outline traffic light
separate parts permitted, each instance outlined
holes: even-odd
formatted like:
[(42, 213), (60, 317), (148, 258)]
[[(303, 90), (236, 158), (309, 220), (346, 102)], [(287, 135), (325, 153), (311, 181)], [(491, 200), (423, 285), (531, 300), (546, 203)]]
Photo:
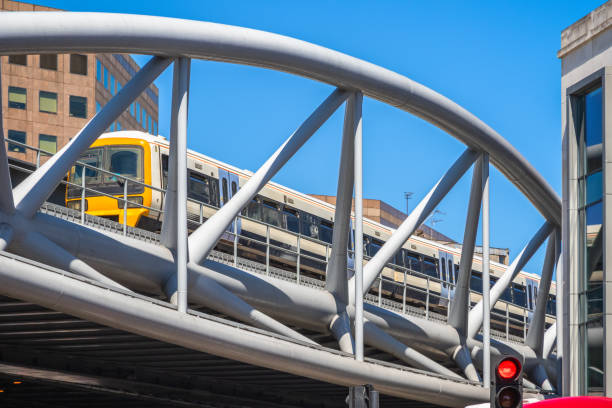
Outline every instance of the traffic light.
[(518, 358), (511, 356), (499, 356), (494, 367), (494, 383), (491, 387), (491, 395), (492, 407), (499, 408), (518, 408), (522, 407), (522, 365)]

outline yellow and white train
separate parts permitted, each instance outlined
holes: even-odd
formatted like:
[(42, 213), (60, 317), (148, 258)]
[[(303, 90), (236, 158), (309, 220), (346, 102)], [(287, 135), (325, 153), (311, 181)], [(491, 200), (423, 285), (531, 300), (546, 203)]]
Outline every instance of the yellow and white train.
[[(301, 274), (324, 280), (326, 258), (329, 254), (334, 220), (334, 206), (330, 204), (270, 181), (243, 211), (240, 221), (236, 223), (240, 256), (265, 262), (265, 240), (270, 242), (269, 259), (277, 267), (295, 271), (298, 261)], [(104, 134), (83, 154), (79, 161), (121, 176), (136, 180), (144, 184), (128, 183), (127, 224), (155, 231), (160, 228), (164, 193), (143, 185), (165, 190), (167, 181), (169, 143), (165, 138), (136, 131), (121, 131)], [(421, 308), (426, 301), (438, 309), (445, 310), (456, 281), (461, 254), (459, 249), (413, 235), (383, 271), (381, 287), (383, 297), (393, 300), (402, 300), (404, 278), (408, 286), (407, 303)], [(188, 182), (188, 213), (194, 228), (200, 219), (206, 219), (227, 202), (253, 174), (190, 150), (187, 154)], [(85, 187), (105, 194), (86, 191), (85, 211), (90, 214), (123, 222), (124, 214), (122, 199), (124, 194), (123, 179), (86, 167), (85, 172)], [(540, 276), (521, 271), (495, 306), (497, 314), (514, 316), (518, 321), (531, 314), (535, 308)], [(367, 256), (373, 256), (395, 230), (368, 219), (364, 219), (364, 250)], [(66, 196), (67, 207), (80, 210), (83, 166), (77, 165), (71, 169)], [(481, 271), (482, 259), (474, 256), (471, 283), (471, 302), (478, 302), (482, 290)], [(503, 274), (508, 266), (491, 261), (492, 284)], [(555, 286), (553, 282), (546, 313), (555, 315)], [(233, 246), (229, 233), (218, 245), (219, 250), (231, 251)], [(523, 333), (524, 328), (518, 323), (508, 329), (515, 334)], [(492, 324), (502, 330), (501, 322), (492, 317)], [(549, 315), (546, 323), (551, 324), (555, 319)]]

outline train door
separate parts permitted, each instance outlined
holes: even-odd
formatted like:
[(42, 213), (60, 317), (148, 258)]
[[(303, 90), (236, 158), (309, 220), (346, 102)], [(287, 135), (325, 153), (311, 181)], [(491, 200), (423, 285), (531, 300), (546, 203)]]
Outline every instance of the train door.
[(537, 300), (538, 286), (538, 282), (535, 280), (529, 278), (525, 278), (526, 286), (526, 299), (528, 314), (528, 318), (530, 322), (535, 310)]
[(439, 250), (438, 257), (438, 278), (440, 279), (440, 283), (441, 287), (439, 305), (447, 305), (449, 296), (449, 285), (446, 283), (449, 281), (447, 256), (450, 255), (447, 253)]
[[(220, 207), (224, 206), (237, 192), (239, 189), (239, 179), (237, 175), (222, 169), (218, 169), (219, 179), (219, 197)], [(237, 233), (240, 234), (241, 230), (241, 221), (238, 217), (236, 224), (237, 228)], [(234, 232), (234, 223), (231, 224), (227, 231)]]

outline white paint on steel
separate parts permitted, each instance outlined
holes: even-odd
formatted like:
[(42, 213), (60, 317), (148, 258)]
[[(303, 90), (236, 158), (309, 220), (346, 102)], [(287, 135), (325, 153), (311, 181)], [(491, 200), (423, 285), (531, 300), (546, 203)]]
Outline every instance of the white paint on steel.
[(362, 362), (364, 357), (363, 334), (363, 325), (364, 321), (363, 312), (363, 282), (364, 278), (363, 271), (363, 195), (362, 160), (363, 156), (362, 147), (362, 93), (356, 93), (352, 96), (354, 100), (354, 173), (355, 229), (355, 273), (353, 278), (354, 282), (354, 302), (355, 306), (354, 322), (355, 344), (355, 359)]
[[(482, 293), (482, 300), (483, 306), (482, 311), (483, 333), (483, 363), (482, 367), (483, 375), (483, 384), (485, 388), (490, 388), (491, 380), (490, 361), (491, 363), (490, 338), (490, 312), (491, 308), (490, 301), (490, 233), (489, 192), (489, 157), (487, 153), (483, 153), (481, 162), (482, 172), (481, 170), (482, 180), (481, 184), (482, 190), (482, 283), (483, 288)], [(492, 302), (494, 306), (497, 299)]]

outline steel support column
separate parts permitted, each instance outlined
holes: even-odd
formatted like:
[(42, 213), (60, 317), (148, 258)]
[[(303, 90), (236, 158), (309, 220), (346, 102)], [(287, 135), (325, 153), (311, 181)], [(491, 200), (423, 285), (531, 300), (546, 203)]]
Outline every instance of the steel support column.
[(355, 126), (354, 133), (354, 183), (355, 205), (355, 273), (354, 277), (355, 285), (354, 299), (355, 305), (354, 327), (355, 337), (355, 357), (357, 361), (363, 361), (364, 356), (363, 341), (363, 298), (364, 294), (363, 287), (363, 199), (362, 159), (363, 157), (362, 148), (362, 93), (356, 93), (355, 96), (354, 106), (355, 110), (354, 115)]
[[(482, 297), (483, 307), (482, 311), (483, 333), (483, 364), (482, 368), (483, 374), (483, 384), (485, 388), (489, 388), (491, 383), (490, 362), (490, 312), (491, 308), (490, 301), (490, 239), (489, 235), (490, 231), (489, 220), (489, 158), (488, 153), (482, 153), (482, 221), (482, 271), (483, 293)], [(497, 300), (495, 298), (493, 305)]]

